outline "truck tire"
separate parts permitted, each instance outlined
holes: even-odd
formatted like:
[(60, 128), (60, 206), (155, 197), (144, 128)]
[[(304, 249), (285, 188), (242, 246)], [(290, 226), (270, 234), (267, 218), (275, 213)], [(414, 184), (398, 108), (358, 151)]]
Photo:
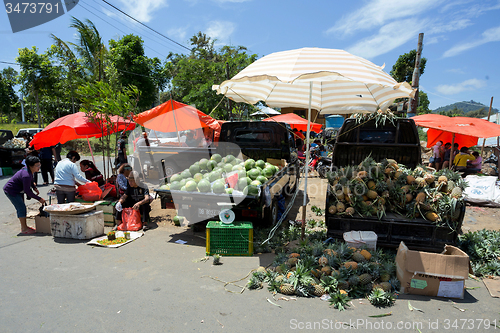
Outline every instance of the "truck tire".
[(317, 171), (320, 177), (321, 178), (325, 179), (327, 177), (328, 167), (326, 165), (322, 164), (317, 168)]
[[(174, 164), (170, 162), (166, 162), (164, 165), (164, 170), (163, 167), (160, 163), (160, 167), (161, 177), (165, 177), (169, 178), (174, 174), (178, 172), (178, 167)], [(163, 171), (165, 171), (165, 174), (163, 174)]]
[(278, 206), (277, 201), (273, 199), (270, 206), (264, 209), (264, 226), (267, 227), (271, 227), (275, 225), (277, 221), (278, 210)]

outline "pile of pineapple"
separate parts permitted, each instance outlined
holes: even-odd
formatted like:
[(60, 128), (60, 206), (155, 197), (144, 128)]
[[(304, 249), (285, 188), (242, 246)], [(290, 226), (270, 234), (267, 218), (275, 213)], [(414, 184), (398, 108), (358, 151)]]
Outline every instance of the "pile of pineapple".
[(247, 284), (248, 289), (258, 289), (263, 287), (263, 283), (267, 283), (267, 287), (269, 291), (286, 295), (295, 295), (303, 297), (320, 297), (328, 293), (331, 305), (341, 310), (347, 306), (351, 298), (368, 297), (375, 297), (384, 301), (389, 300), (388, 305), (392, 304), (394, 300), (393, 292), (400, 290), (400, 284), (396, 277), (395, 254), (386, 252), (382, 250), (373, 251), (366, 248), (357, 249), (344, 243), (324, 244), (319, 240), (308, 246), (304, 246), (289, 253), (282, 253), (277, 255), (273, 264), (268, 269), (261, 267), (254, 272)]
[(412, 219), (422, 217), (439, 225), (446, 225), (454, 229), (458, 220), (463, 202), (462, 192), (467, 185), (457, 173), (447, 169), (433, 172), (423, 166), (419, 166), (412, 170), (391, 159), (385, 159), (379, 164), (369, 157), (357, 166), (348, 166), (332, 172), (328, 175), (329, 187), (329, 200), (328, 213), (349, 216), (357, 214), (361, 216), (377, 216), (380, 220), (389, 212), (400, 214)]

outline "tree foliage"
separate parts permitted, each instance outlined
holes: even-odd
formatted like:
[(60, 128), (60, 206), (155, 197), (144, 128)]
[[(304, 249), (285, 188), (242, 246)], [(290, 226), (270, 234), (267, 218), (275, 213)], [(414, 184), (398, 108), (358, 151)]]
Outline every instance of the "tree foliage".
[(156, 87), (152, 77), (153, 72), (151, 68), (155, 65), (158, 66), (159, 59), (152, 61), (145, 56), (143, 45), (143, 40), (138, 36), (129, 34), (116, 41), (111, 39), (109, 42), (109, 60), (117, 71), (118, 81), (122, 87), (127, 87), (134, 84), (141, 92), (141, 96), (138, 103), (139, 108), (143, 110), (151, 107), (156, 97)]
[[(236, 103), (233, 102), (231, 107), (226, 103), (221, 103), (223, 96), (219, 95), (212, 89), (212, 85), (217, 85), (226, 80), (228, 76), (232, 77), (257, 59), (256, 53), (251, 55), (247, 53), (247, 48), (240, 46), (224, 46), (217, 50), (214, 45), (216, 41), (200, 32), (191, 38), (192, 51), (189, 55), (176, 54), (170, 53), (167, 58), (166, 70), (170, 84), (169, 94), (175, 99), (187, 104), (193, 104), (200, 110), (208, 114), (216, 109), (212, 115), (218, 119), (228, 119), (229, 111), (232, 107), (236, 107)], [(248, 109), (251, 107), (244, 103), (237, 105), (241, 109)]]
[(3, 117), (13, 112), (13, 106), (17, 101), (17, 97), (14, 90), (15, 80), (17, 73), (12, 67), (8, 67), (3, 69), (0, 73), (0, 112)]
[[(391, 72), (390, 70), (390, 75), (398, 82), (406, 82), (411, 83), (414, 70), (415, 66), (416, 57), (417, 53), (415, 49), (414, 49), (409, 52), (399, 56), (398, 60), (396, 62), (393, 66)], [(420, 65), (420, 75), (424, 74), (425, 67), (427, 60), (426, 58), (421, 58)]]
[(426, 93), (422, 91), (419, 91), (419, 98), (417, 110), (417, 114), (427, 114), (432, 112), (433, 111), (429, 109), (430, 102)]

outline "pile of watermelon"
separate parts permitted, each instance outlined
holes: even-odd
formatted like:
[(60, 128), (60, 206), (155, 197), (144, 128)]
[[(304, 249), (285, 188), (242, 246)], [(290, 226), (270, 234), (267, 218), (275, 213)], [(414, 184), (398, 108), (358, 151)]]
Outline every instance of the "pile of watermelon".
[(254, 195), (258, 195), (259, 191), (259, 187), (266, 183), (270, 177), (274, 176), (279, 171), (278, 167), (266, 162), (259, 160), (248, 159), (244, 161), (231, 155), (223, 157), (218, 154), (213, 154), (209, 160), (204, 158), (192, 165), (187, 169), (171, 176), (168, 183), (159, 188), (174, 191), (199, 192), (203, 193), (228, 194), (233, 194), (233, 191), (238, 191), (244, 194)]

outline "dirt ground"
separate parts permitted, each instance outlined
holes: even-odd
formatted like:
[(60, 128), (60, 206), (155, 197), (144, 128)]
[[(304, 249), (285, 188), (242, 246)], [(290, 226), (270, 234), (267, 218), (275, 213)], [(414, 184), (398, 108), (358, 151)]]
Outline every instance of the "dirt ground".
[[(463, 233), (485, 229), (494, 230), (500, 230), (500, 208), (496, 208), (467, 206), (462, 228)], [(324, 216), (318, 216), (310, 209), (314, 206), (325, 210), (327, 181), (318, 177), (308, 177), (308, 184), (306, 221), (312, 219), (324, 221)], [(172, 219), (176, 215), (176, 211), (172, 209), (164, 210), (160, 208), (160, 200), (155, 200), (152, 204), (152, 210), (151, 214), (152, 220), (160, 227), (171, 227), (174, 225)], [(287, 217), (288, 220), (302, 220), (303, 191), (299, 191), (293, 206)], [(304, 179), (301, 179), (301, 189), (303, 189), (305, 184)]]

